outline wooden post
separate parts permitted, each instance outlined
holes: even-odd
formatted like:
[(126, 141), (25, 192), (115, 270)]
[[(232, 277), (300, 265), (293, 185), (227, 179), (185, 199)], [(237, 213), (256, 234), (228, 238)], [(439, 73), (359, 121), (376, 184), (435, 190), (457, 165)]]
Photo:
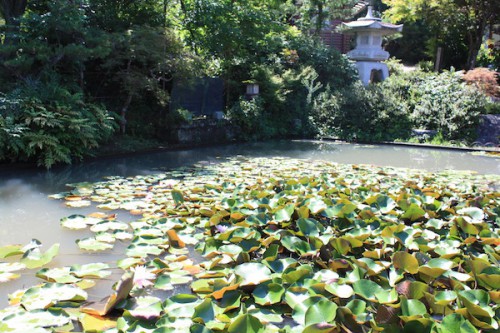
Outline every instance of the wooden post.
[(442, 47), (438, 47), (437, 50), (434, 69), (435, 72), (439, 72), (440, 68), (441, 68), (442, 58)]

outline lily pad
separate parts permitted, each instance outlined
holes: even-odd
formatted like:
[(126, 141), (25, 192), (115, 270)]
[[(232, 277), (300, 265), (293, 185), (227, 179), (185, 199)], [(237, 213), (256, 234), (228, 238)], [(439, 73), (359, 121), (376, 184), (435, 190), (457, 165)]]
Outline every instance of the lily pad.
[(29, 288), (23, 295), (21, 298), (21, 304), (27, 311), (38, 309), (46, 309), (57, 304), (62, 301), (75, 301), (80, 302), (87, 299), (87, 293), (80, 288), (70, 285), (54, 283), (47, 283), (41, 286)]

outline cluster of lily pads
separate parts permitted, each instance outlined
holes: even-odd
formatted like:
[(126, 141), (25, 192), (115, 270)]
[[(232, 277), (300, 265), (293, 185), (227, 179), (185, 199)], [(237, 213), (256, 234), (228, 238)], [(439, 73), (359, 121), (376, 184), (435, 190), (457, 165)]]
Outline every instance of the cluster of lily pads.
[[(112, 212), (70, 216), (61, 220), (63, 228), (91, 230), (94, 236), (79, 239), (78, 244), (83, 251), (108, 251), (118, 242), (125, 245), (125, 257), (112, 265), (101, 263), (39, 270), (37, 276), (45, 282), (10, 295), (10, 306), (0, 312), (0, 332), (230, 332), (434, 332), (498, 332), (500, 308), (500, 194), (497, 189), (500, 179), (497, 175), (480, 176), (465, 172), (431, 173), (413, 170), (274, 158), (234, 158), (217, 164), (201, 164), (148, 176), (110, 177), (101, 182), (72, 184), (70, 191), (51, 196), (73, 207), (89, 206), (93, 201), (99, 209)], [(23, 254), (20, 264), (0, 263), (0, 280), (5, 281), (16, 277), (13, 272), (30, 264), (30, 247), (11, 246), (0, 249), (0, 258)], [(86, 290), (111, 273), (109, 269), (122, 269), (123, 275), (107, 298), (90, 303)], [(127, 210), (138, 218), (127, 224), (116, 219), (116, 210)], [(53, 250), (36, 263), (43, 267)]]

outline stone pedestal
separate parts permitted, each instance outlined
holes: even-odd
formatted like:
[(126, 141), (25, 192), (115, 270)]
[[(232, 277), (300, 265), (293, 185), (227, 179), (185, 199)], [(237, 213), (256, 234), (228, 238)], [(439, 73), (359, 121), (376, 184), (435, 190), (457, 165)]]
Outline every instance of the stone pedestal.
[(364, 85), (368, 85), (370, 83), (380, 82), (386, 79), (389, 75), (388, 67), (385, 63), (370, 61), (357, 61), (356, 64), (358, 71), (360, 79)]

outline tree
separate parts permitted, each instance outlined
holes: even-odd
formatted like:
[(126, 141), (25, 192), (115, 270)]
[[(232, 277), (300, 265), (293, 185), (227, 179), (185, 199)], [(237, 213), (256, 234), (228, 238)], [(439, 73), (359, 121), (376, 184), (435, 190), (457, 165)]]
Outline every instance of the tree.
[(429, 25), (436, 36), (439, 36), (451, 31), (462, 31), (462, 38), (466, 41), (468, 50), (466, 57), (465, 69), (471, 69), (475, 67), (476, 59), (484, 37), (486, 27), (491, 24), (498, 22), (500, 13), (500, 2), (497, 0), (382, 0), (390, 8), (384, 12), (384, 16), (394, 22), (411, 21), (422, 20)]
[(6, 25), (16, 25), (15, 19), (23, 15), (26, 9), (27, 4), (27, 0), (0, 0), (0, 15), (4, 18)]
[(325, 24), (330, 19), (346, 19), (352, 15), (353, 7), (358, 1), (350, 0), (304, 0), (299, 6), (299, 11), (298, 15), (300, 18), (300, 24), (303, 30), (312, 32), (312, 34), (318, 36), (325, 26)]
[(15, 34), (12, 33), (18, 31), (19, 25), (18, 19), (24, 14), (27, 6), (27, 0), (0, 0), (0, 16), (2, 16), (5, 22), (6, 28), (6, 34), (3, 42), (6, 44), (12, 43), (15, 39)]

